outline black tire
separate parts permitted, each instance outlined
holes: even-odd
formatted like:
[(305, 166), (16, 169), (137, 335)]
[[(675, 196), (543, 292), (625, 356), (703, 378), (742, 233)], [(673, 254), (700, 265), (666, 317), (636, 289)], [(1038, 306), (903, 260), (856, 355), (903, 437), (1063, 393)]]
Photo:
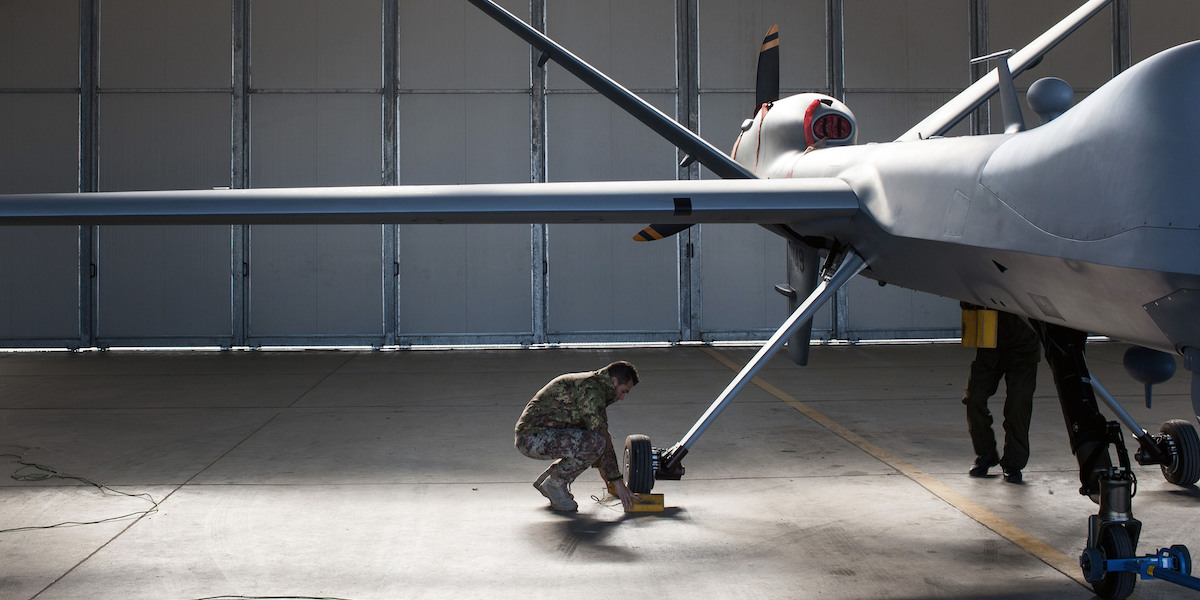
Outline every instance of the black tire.
[(1174, 441), (1174, 450), (1169, 463), (1160, 466), (1165, 479), (1170, 483), (1186, 487), (1196, 484), (1200, 479), (1200, 437), (1190, 422), (1180, 419), (1175, 419), (1164, 422), (1160, 428), (1160, 433), (1167, 435)]
[(654, 476), (652, 454), (653, 450), (649, 436), (640, 434), (635, 434), (627, 437), (624, 450), (624, 468), (627, 487), (636, 494), (648, 493), (652, 490), (655, 480)]
[[(1096, 595), (1107, 600), (1123, 600), (1132, 594), (1137, 580), (1138, 573), (1127, 571), (1107, 572), (1101, 580), (1092, 584)], [(1100, 549), (1105, 560), (1134, 558), (1134, 548), (1128, 532), (1122, 526), (1114, 525), (1105, 528), (1101, 534)]]

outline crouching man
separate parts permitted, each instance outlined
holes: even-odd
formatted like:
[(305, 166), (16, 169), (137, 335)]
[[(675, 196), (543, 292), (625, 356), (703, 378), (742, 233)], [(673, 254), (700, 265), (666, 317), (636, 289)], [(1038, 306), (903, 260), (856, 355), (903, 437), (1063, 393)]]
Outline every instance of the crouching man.
[(575, 511), (578, 506), (569, 490), (571, 483), (590, 466), (595, 466), (606, 481), (611, 483), (625, 508), (630, 508), (637, 498), (624, 483), (608, 427), (606, 408), (623, 398), (638, 382), (638, 374), (633, 365), (620, 360), (596, 371), (560, 375), (541, 389), (526, 406), (515, 427), (515, 445), (518, 451), (530, 458), (555, 461), (532, 484), (551, 502), (552, 509), (560, 511)]

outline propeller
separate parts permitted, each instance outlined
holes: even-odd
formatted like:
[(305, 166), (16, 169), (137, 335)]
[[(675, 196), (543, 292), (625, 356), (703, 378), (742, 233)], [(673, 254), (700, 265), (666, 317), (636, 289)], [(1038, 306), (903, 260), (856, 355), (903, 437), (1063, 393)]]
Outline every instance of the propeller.
[(755, 108), (755, 114), (765, 104), (779, 99), (780, 79), (779, 38), (778, 25), (772, 25), (765, 37), (759, 53), (757, 68)]
[(645, 227), (632, 237), (634, 241), (650, 241), (662, 239), (676, 234), (690, 227), (692, 224), (652, 224)]
[[(758, 57), (754, 115), (765, 105), (779, 99), (780, 82), (779, 38), (778, 25), (772, 25), (763, 40)], [(650, 224), (633, 236), (634, 241), (650, 241), (662, 239), (672, 236), (688, 228), (691, 224)], [(685, 166), (693, 161), (689, 155), (681, 164)]]

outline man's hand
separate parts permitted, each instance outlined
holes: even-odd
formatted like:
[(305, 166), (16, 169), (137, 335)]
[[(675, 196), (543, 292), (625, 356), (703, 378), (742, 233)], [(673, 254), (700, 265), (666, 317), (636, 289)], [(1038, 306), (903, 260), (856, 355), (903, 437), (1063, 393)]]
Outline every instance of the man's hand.
[(624, 509), (627, 510), (631, 508), (635, 502), (640, 503), (641, 501), (640, 497), (629, 489), (623, 480), (610, 482), (615, 493), (621, 500)]

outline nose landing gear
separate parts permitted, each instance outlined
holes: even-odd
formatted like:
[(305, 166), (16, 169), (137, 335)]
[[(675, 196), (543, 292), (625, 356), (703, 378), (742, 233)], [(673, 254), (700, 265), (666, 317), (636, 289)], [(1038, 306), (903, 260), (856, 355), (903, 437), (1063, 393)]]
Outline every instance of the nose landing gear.
[(1190, 554), (1184, 545), (1176, 545), (1159, 550), (1157, 554), (1136, 557), (1135, 553), (1142, 529), (1142, 523), (1132, 516), (1132, 498), (1136, 493), (1136, 478), (1133, 474), (1119, 424), (1111, 421), (1108, 427), (1109, 442), (1115, 447), (1120, 466), (1111, 467), (1099, 481), (1099, 513), (1089, 517), (1087, 545), (1079, 559), (1085, 580), (1092, 585), (1097, 596), (1109, 600), (1122, 600), (1132, 595), (1139, 573), (1142, 579), (1156, 578), (1194, 589), (1200, 590), (1200, 579), (1191, 576), (1191, 563)]

